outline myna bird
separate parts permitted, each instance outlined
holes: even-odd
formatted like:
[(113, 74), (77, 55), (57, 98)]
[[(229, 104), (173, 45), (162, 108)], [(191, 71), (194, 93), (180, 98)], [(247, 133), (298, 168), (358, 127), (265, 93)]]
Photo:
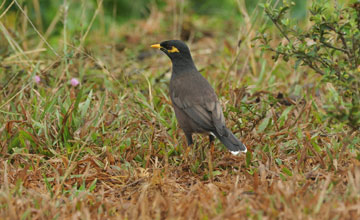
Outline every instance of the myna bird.
[(205, 78), (198, 71), (194, 63), (189, 49), (185, 43), (179, 40), (171, 40), (156, 44), (150, 46), (153, 48), (157, 48), (164, 52), (172, 61), (172, 73), (170, 83), (170, 95), (178, 122), (186, 137), (188, 146), (193, 145), (192, 134), (195, 133), (204, 133), (209, 134), (210, 144), (213, 140), (213, 136), (211, 134), (215, 135), (231, 152), (231, 153), (236, 155), (240, 152), (246, 152), (247, 150), (246, 146), (236, 138), (234, 134), (226, 127), (222, 109), (214, 90)]

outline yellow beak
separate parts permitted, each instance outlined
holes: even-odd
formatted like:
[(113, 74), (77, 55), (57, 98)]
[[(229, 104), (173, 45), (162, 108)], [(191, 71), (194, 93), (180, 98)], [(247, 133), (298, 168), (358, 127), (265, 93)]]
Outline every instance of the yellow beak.
[(150, 46), (153, 48), (161, 49), (159, 48), (161, 48), (160, 44), (154, 44)]

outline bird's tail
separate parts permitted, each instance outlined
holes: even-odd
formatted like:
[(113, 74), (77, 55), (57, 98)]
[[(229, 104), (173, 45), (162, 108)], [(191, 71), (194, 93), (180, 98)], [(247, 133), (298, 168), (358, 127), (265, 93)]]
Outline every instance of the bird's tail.
[(235, 136), (230, 130), (226, 128), (226, 131), (224, 135), (222, 135), (222, 136), (215, 131), (216, 132), (213, 132), (216, 137), (230, 150), (232, 154), (236, 155), (241, 152), (247, 153), (247, 149), (245, 145), (235, 137)]

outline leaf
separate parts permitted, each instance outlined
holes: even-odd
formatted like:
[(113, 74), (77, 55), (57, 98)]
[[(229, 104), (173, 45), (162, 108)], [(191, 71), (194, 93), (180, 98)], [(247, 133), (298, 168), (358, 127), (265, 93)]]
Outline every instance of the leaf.
[(290, 112), (293, 108), (293, 106), (290, 106), (286, 108), (282, 113), (279, 119), (279, 126), (282, 127), (285, 123), (288, 118), (289, 111)]
[(270, 117), (266, 117), (261, 123), (258, 128), (258, 133), (262, 133), (267, 127), (269, 124), (271, 119)]
[(217, 176), (222, 174), (221, 171), (217, 170), (212, 172), (213, 177)]
[(285, 176), (281, 173), (279, 173), (279, 177), (284, 181), (286, 181), (287, 180)]
[(46, 113), (48, 113), (52, 112), (52, 109), (54, 105), (57, 100), (56, 98), (52, 98), (51, 102), (47, 104), (43, 112), (42, 113), (40, 118), (43, 119)]
[(89, 94), (85, 102), (80, 104), (79, 108), (81, 111), (81, 117), (84, 118), (84, 117), (88, 111), (89, 106), (92, 98), (92, 90), (90, 90)]
[(246, 156), (246, 166), (249, 167), (251, 163), (252, 157), (252, 152), (251, 151), (247, 151)]
[(92, 192), (96, 187), (97, 179), (96, 177), (89, 187), (89, 192)]
[(18, 136), (20, 143), (22, 147), (26, 148), (26, 141), (25, 132), (22, 130), (19, 131), (19, 136)]
[(290, 176), (294, 175), (292, 173), (288, 168), (284, 167), (282, 170), (282, 172), (289, 176)]
[(313, 147), (315, 150), (315, 152), (316, 150), (319, 154), (322, 150), (318, 144), (317, 144), (315, 140), (311, 140), (311, 143)]
[[(74, 106), (74, 110), (73, 110), (75, 114), (77, 113), (79, 105), (83, 92), (83, 88), (82, 86), (78, 93), (76, 99)], [(91, 90), (90, 93), (92, 92)]]
[(54, 194), (50, 184), (45, 174), (43, 174), (44, 181), (47, 189), (50, 193), (51, 197), (52, 198)]
[(276, 158), (275, 161), (278, 165), (282, 165), (282, 160), (280, 158)]

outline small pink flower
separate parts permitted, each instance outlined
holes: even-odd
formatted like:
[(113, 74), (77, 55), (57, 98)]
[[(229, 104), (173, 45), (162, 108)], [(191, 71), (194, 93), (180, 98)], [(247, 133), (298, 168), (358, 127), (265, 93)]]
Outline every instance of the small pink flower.
[(72, 86), (76, 87), (79, 83), (79, 82), (76, 78), (72, 78), (70, 82)]
[(41, 79), (40, 76), (36, 75), (34, 77), (35, 84), (36, 82), (37, 84), (40, 83)]

